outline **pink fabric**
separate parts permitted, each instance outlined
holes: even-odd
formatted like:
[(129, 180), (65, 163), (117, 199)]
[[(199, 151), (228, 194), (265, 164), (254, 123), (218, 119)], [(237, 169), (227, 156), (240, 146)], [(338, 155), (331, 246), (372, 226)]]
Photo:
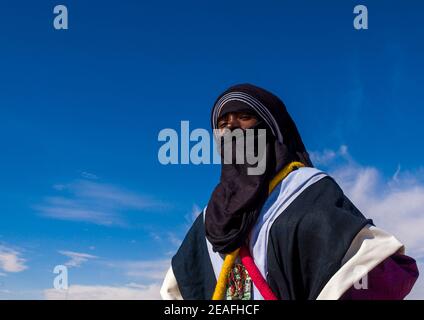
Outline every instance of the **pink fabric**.
[(253, 282), (265, 300), (278, 300), (278, 299), (273, 292), (260, 272), (253, 260), (247, 247), (243, 246), (240, 250), (239, 253), (242, 263), (245, 267)]
[(402, 300), (409, 294), (418, 277), (419, 273), (415, 260), (408, 256), (401, 254), (394, 254), (382, 262), (368, 273), (368, 289), (355, 289), (354, 285), (339, 299), (343, 300)]

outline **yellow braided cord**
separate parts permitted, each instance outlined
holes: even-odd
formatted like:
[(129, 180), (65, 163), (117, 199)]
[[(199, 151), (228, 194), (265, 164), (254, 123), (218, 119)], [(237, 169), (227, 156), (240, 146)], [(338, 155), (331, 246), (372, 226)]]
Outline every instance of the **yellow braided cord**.
[(227, 278), (234, 264), (235, 260), (238, 255), (240, 248), (239, 248), (226, 255), (225, 259), (222, 266), (219, 276), (212, 299), (213, 300), (223, 300), (226, 290)]
[[(238, 255), (240, 248), (239, 248), (226, 255), (217, 282), (212, 298), (212, 300), (223, 300), (226, 292), (227, 280), (229, 274), (231, 270)], [(304, 164), (300, 162), (292, 162), (285, 166), (271, 181), (269, 185), (269, 195), (277, 185), (296, 167), (304, 167)]]
[(269, 185), (269, 194), (271, 194), (271, 193), (276, 186), (290, 173), (292, 172), (295, 167), (302, 167), (306, 166), (302, 163), (300, 162), (291, 162), (291, 163), (285, 166), (271, 181)]

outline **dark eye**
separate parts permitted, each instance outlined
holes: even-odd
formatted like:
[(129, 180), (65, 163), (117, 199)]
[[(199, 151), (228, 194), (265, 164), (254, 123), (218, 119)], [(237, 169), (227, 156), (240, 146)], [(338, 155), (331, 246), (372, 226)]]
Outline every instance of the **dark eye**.
[(249, 114), (241, 114), (239, 117), (240, 119), (245, 120), (249, 120), (253, 118), (253, 116)]
[(227, 124), (227, 122), (225, 121), (220, 121), (218, 124), (218, 128), (220, 129), (224, 128)]

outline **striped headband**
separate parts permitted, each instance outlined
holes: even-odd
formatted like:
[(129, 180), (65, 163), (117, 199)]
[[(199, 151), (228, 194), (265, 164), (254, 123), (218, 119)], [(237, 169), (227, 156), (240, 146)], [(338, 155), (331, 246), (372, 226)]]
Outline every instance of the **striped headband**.
[(277, 122), (274, 117), (266, 107), (258, 100), (254, 97), (250, 95), (243, 92), (229, 92), (221, 97), (217, 102), (214, 107), (212, 115), (212, 128), (215, 129), (217, 128), (218, 118), (225, 104), (231, 101), (238, 101), (242, 102), (246, 104), (254, 110), (264, 120), (271, 130), (273, 134), (277, 138), (280, 143), (283, 143), (283, 137)]

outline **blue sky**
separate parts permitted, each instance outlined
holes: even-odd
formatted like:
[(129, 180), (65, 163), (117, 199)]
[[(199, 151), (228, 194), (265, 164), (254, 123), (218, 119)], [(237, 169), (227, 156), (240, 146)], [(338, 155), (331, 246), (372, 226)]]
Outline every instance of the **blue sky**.
[[(375, 194), (389, 201), (399, 190), (408, 191), (402, 201), (412, 202), (407, 196), (418, 189), (417, 205), (403, 215), (404, 219), (424, 227), (418, 208), (423, 185), (423, 140), (424, 30), (422, 23), (423, 4), (419, 1), (347, 1), (171, 1), (146, 3), (138, 1), (2, 1), (0, 5), (0, 227), (0, 298), (48, 298), (52, 287), (54, 265), (69, 264), (69, 284), (137, 295), (140, 291), (155, 292), (162, 270), (182, 239), (196, 209), (206, 204), (219, 176), (219, 165), (185, 165), (163, 166), (158, 161), (158, 132), (165, 127), (179, 130), (180, 121), (189, 119), (191, 128), (209, 128), (210, 109), (216, 97), (231, 84), (250, 82), (271, 90), (283, 99), (296, 122), (308, 150), (313, 153), (317, 164), (341, 177), (340, 168), (352, 169), (352, 182), (373, 176)], [(69, 30), (54, 30), (53, 6), (64, 3), (69, 9)], [(353, 6), (366, 4), (369, 12), (369, 30), (353, 29)], [(409, 241), (418, 256), (422, 253), (416, 234)], [(360, 195), (353, 194), (364, 201), (364, 208), (375, 208)]]

